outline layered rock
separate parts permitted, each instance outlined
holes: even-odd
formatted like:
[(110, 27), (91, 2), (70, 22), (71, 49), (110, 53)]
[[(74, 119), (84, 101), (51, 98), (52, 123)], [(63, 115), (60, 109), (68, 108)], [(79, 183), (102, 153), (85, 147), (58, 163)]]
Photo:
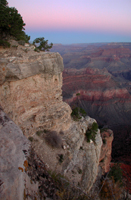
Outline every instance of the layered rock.
[(74, 104), (82, 108), (86, 111), (88, 115), (96, 119), (98, 123), (101, 127), (106, 126), (113, 130), (115, 134), (113, 145), (113, 158), (117, 158), (123, 155), (127, 155), (130, 150), (130, 138), (131, 126), (130, 122), (131, 114), (131, 96), (127, 89), (120, 85), (109, 72), (105, 69), (103, 70), (86, 68), (88, 69), (75, 70), (75, 69), (71, 70), (67, 69), (63, 72), (63, 93), (64, 101), (68, 103), (69, 105), (73, 106)]
[(88, 69), (76, 70), (67, 70), (65, 69), (63, 73), (63, 92), (64, 98), (69, 104), (73, 101), (74, 101), (78, 98), (75, 94), (80, 93), (79, 99), (81, 99), (89, 101), (96, 101), (94, 102), (101, 101), (106, 102), (106, 105), (109, 100), (116, 99), (124, 99), (122, 100), (131, 102), (131, 98), (129, 92), (124, 88), (120, 87), (120, 85), (114, 81), (111, 75), (106, 69), (102, 70), (96, 69), (86, 68)]
[[(61, 91), (62, 81), (62, 76), (63, 64), (62, 59), (59, 54), (55, 53), (41, 53), (37, 54), (32, 51), (28, 53), (25, 53), (18, 51), (20, 55), (19, 58), (17, 55), (7, 56), (1, 59), (3, 74), (1, 75), (0, 98), (0, 103), (4, 110), (15, 123), (21, 127), (25, 135), (31, 135), (41, 126), (47, 129), (52, 128), (56, 130), (59, 129), (59, 131), (67, 128), (69, 121), (69, 114), (71, 111), (70, 107), (62, 101)], [(59, 125), (57, 124), (59, 120)]]
[[(62, 173), (68, 178), (70, 178), (71, 183), (77, 186), (79, 185), (87, 193), (91, 188), (97, 177), (100, 154), (102, 142), (99, 130), (97, 131), (96, 140), (95, 142), (87, 143), (85, 135), (87, 128), (96, 120), (89, 118), (91, 117), (82, 118), (78, 121), (73, 121), (71, 117), (71, 109), (68, 104), (64, 103), (62, 100), (62, 93), (61, 89), (62, 83), (62, 78), (63, 62), (61, 56), (57, 53), (46, 53), (44, 52), (36, 53), (30, 49), (26, 48), (26, 52), (23, 47), (19, 46), (17, 50), (1, 50), (1, 64), (0, 71), (1, 69), (0, 84), (0, 104), (4, 110), (17, 125), (19, 125), (23, 132), (32, 142), (32, 146), (42, 161), (46, 163), (46, 165), (50, 170)], [(54, 135), (52, 137), (52, 131)]]

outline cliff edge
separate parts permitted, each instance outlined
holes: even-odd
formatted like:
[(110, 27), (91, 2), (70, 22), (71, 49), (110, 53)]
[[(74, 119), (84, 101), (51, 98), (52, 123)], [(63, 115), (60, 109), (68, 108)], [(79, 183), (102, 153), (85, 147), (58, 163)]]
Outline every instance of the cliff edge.
[(62, 97), (62, 81), (63, 61), (61, 57), (58, 53), (50, 53), (42, 52), (38, 53), (34, 52), (32, 47), (26, 48), (18, 45), (17, 49), (12, 48), (7, 50), (0, 49), (0, 104), (5, 112), (22, 130), (25, 136), (30, 139), (33, 148), (36, 153), (45, 164), (48, 169), (57, 173), (60, 173), (67, 177), (74, 186), (79, 187), (86, 193), (90, 191), (97, 177), (102, 143), (99, 128), (97, 131), (95, 142), (91, 141), (87, 143), (86, 132), (91, 125), (96, 121), (88, 116), (86, 118), (82, 117), (78, 121), (74, 121), (71, 117), (71, 109), (68, 104), (64, 103)]

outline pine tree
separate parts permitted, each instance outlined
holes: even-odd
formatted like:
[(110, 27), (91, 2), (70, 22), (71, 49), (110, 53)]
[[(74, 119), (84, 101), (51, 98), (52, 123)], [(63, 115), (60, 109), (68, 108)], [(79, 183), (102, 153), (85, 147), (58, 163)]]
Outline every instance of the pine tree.
[(0, 42), (1, 44), (8, 40), (9, 37), (11, 36), (17, 40), (25, 40), (26, 42), (31, 38), (25, 34), (24, 29), (25, 24), (23, 20), (21, 15), (18, 12), (16, 8), (8, 7), (8, 2), (5, 0), (0, 0)]
[(52, 48), (53, 44), (54, 43), (48, 44), (48, 40), (45, 40), (44, 37), (40, 37), (42, 38), (37, 38), (33, 41), (33, 45), (34, 44), (36, 48), (35, 47), (35, 51), (49, 51), (50, 48)]

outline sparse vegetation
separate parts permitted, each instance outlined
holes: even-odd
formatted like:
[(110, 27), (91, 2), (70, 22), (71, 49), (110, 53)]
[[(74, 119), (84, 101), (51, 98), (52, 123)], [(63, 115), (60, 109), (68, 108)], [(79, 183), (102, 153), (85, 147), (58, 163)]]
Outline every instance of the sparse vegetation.
[(109, 173), (109, 176), (110, 178), (113, 177), (115, 182), (118, 182), (118, 180), (121, 184), (122, 182), (122, 169), (120, 168), (120, 164), (118, 163), (116, 164), (114, 164)]
[(101, 133), (108, 130), (108, 128), (101, 128), (100, 131)]
[(35, 47), (34, 51), (38, 51), (36, 52), (43, 51), (49, 51), (49, 49), (51, 49), (53, 45), (53, 43), (49, 44), (48, 45), (48, 40), (44, 40), (46, 39), (43, 37), (39, 38), (37, 38), (33, 41), (33, 45), (35, 45)]
[(42, 137), (42, 133), (46, 133), (50, 131), (43, 129), (45, 130), (38, 130), (36, 133), (36, 135), (40, 137), (41, 135)]
[(91, 127), (87, 128), (89, 129), (87, 130), (85, 135), (86, 135), (87, 142), (90, 142), (92, 140), (95, 144), (95, 140), (98, 129), (98, 124), (95, 122), (94, 122)]
[(30, 38), (30, 36), (26, 35), (24, 31), (22, 30), (26, 30), (24, 28), (25, 24), (21, 16), (18, 12), (16, 8), (8, 6), (8, 2), (5, 0), (1, 0), (0, 5), (0, 45), (5, 47), (9, 47), (10, 45), (10, 43), (8, 41), (10, 38), (18, 40), (22, 40), (26, 42), (28, 42)]
[(80, 96), (80, 93), (76, 93), (76, 96)]
[(40, 130), (36, 132), (37, 137), (38, 136), (42, 136), (40, 135), (45, 131), (42, 130)]
[(0, 39), (0, 46), (6, 47), (9, 48), (10, 47), (10, 43), (8, 41)]
[(102, 180), (101, 184), (102, 186), (100, 194), (102, 200), (108, 199), (106, 200), (116, 199), (116, 200), (120, 199), (120, 197), (123, 191), (122, 188), (123, 183), (122, 182), (122, 171), (120, 167), (119, 163), (115, 164), (114, 164), (105, 180)]
[[(51, 176), (54, 181), (56, 186), (57, 186), (58, 189), (57, 192), (58, 199), (63, 200), (89, 200), (90, 198), (89, 199), (88, 195), (84, 194), (85, 193), (81, 190), (77, 188), (76, 188), (70, 184), (69, 180), (64, 176), (60, 175), (62, 174), (57, 174), (54, 172), (50, 174), (52, 175)], [(93, 200), (93, 197), (92, 199)]]
[(106, 200), (104, 199), (110, 200), (114, 200), (112, 199), (119, 200), (122, 193), (121, 186), (120, 188), (120, 184), (119, 182), (115, 183), (113, 176), (112, 178), (109, 179), (108, 177), (105, 181), (104, 179), (101, 184), (103, 185), (100, 193), (101, 200)]
[(60, 136), (54, 131), (50, 132), (48, 132), (45, 137), (45, 142), (46, 140), (47, 144), (54, 148), (60, 148), (62, 145), (62, 140)]
[(72, 109), (72, 111), (71, 115), (73, 119), (77, 121), (77, 120), (81, 119), (82, 115), (84, 118), (86, 115), (86, 113), (84, 109), (77, 107), (76, 107)]

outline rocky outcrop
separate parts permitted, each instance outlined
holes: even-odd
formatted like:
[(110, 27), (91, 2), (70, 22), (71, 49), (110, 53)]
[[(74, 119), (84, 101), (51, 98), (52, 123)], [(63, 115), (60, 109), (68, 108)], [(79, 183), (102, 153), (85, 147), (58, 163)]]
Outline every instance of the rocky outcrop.
[(17, 199), (23, 200), (24, 188), (25, 169), (26, 165), (26, 157), (28, 150), (29, 146), (29, 142), (25, 137), (19, 127), (12, 121), (10, 119), (3, 111), (0, 107), (0, 198), (1, 200), (8, 199), (8, 200)]
[(89, 117), (83, 118), (77, 121), (73, 121), (71, 117), (71, 108), (62, 99), (62, 76), (63, 64), (61, 56), (57, 53), (47, 53), (43, 52), (37, 53), (27, 48), (25, 49), (19, 46), (17, 50), (1, 50), (1, 65), (0, 69), (2, 74), (0, 78), (0, 104), (4, 110), (17, 125), (19, 125), (26, 137), (28, 137), (32, 142), (34, 150), (48, 169), (56, 172), (57, 173), (61, 173), (68, 178), (69, 178), (71, 183), (82, 188), (85, 192), (89, 192), (97, 176), (102, 142), (99, 130), (97, 132), (95, 143), (93, 142), (88, 143), (85, 136), (86, 131), (92, 124), (95, 120)]
[(57, 136), (61, 138), (62, 142), (61, 146), (59, 148), (55, 146), (51, 147), (46, 141), (45, 138), (47, 134), (50, 134), (48, 132), (44, 133), (44, 129), (41, 133), (39, 137), (36, 133), (33, 137), (33, 140), (32, 145), (35, 151), (46, 164), (49, 169), (58, 173), (60, 172), (65, 176), (70, 179), (70, 182), (76, 186), (78, 186), (82, 188), (85, 192), (88, 192), (91, 188), (96, 179), (98, 171), (99, 160), (100, 156), (102, 142), (101, 137), (99, 131), (98, 131), (95, 144), (93, 142), (89, 143), (87, 141), (85, 137), (85, 133), (88, 128), (95, 120), (89, 117), (84, 118), (86, 119), (82, 118), (79, 122), (73, 122), (71, 119), (71, 125), (69, 129), (61, 133), (61, 131)]
[(103, 174), (107, 173), (110, 169), (111, 156), (112, 150), (113, 134), (113, 132), (109, 129), (108, 129), (104, 131), (103, 130), (101, 134), (103, 142), (101, 150), (100, 162), (100, 166), (102, 167)]
[(59, 131), (67, 128), (69, 123), (69, 114), (71, 111), (70, 107), (62, 101), (61, 91), (62, 83), (62, 76), (63, 64), (62, 59), (59, 54), (55, 53), (36, 53), (33, 51), (29, 51), (29, 53), (24, 53), (18, 50), (19, 56), (15, 54), (10, 56), (11, 51), (2, 54), (4, 58), (1, 59), (2, 66), (0, 70), (4, 72), (1, 74), (0, 99), (0, 103), (4, 110), (15, 123), (21, 127), (23, 131), (26, 136), (32, 135), (41, 126), (46, 129), (52, 128)]

